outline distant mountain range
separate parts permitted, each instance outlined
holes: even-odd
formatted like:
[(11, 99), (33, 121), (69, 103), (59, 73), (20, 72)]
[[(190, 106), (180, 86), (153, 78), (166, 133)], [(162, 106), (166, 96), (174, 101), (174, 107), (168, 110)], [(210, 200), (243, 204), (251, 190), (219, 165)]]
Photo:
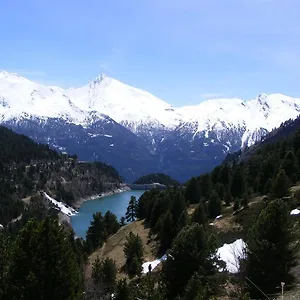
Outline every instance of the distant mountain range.
[(80, 160), (96, 160), (103, 161), (115, 167), (126, 180), (130, 182), (145, 174), (163, 172), (180, 181), (184, 181), (192, 176), (209, 171), (221, 162), (228, 153), (236, 151), (244, 146), (249, 146), (288, 119), (295, 119), (300, 113), (300, 98), (293, 98), (278, 94), (262, 94), (251, 100), (246, 101), (239, 99), (217, 99), (205, 101), (196, 106), (174, 107), (145, 91), (129, 86), (102, 74), (84, 87), (65, 89), (54, 86), (45, 86), (31, 81), (16, 74), (3, 71), (0, 74), (0, 123), (39, 142), (47, 143), (52, 147), (60, 151), (78, 155)]

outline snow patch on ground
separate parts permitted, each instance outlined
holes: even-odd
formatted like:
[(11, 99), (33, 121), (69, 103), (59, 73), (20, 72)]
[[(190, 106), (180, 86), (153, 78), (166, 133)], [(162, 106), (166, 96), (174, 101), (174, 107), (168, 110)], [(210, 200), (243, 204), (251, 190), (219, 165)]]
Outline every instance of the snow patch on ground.
[(239, 239), (234, 242), (230, 244), (226, 244), (226, 243), (221, 247), (218, 249), (217, 254), (220, 258), (220, 259), (226, 263), (226, 268), (228, 272), (233, 273), (237, 273), (239, 270), (239, 259), (243, 257), (244, 255), (244, 250), (246, 246), (246, 245), (242, 239)]
[(293, 209), (290, 213), (290, 215), (299, 215), (300, 214), (300, 210), (298, 209)]
[(45, 195), (46, 199), (53, 203), (56, 207), (58, 207), (60, 211), (64, 214), (68, 216), (72, 216), (76, 214), (77, 212), (76, 210), (66, 204), (62, 202), (60, 202), (56, 200), (51, 197), (45, 192), (44, 193), (44, 197)]
[(149, 272), (149, 265), (151, 265), (152, 269), (150, 270), (152, 270), (158, 266), (161, 262), (167, 259), (167, 255), (166, 254), (164, 255), (160, 258), (156, 260), (148, 262), (143, 263), (142, 268), (143, 268), (142, 273), (145, 274)]

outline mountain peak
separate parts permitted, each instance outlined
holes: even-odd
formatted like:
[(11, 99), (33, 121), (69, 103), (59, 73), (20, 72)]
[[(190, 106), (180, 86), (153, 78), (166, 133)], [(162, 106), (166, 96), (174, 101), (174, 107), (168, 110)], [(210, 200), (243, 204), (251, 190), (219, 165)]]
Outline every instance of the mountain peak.
[(258, 95), (258, 98), (263, 100), (264, 99), (265, 99), (269, 96), (265, 93), (262, 93)]
[(5, 70), (0, 70), (0, 75), (4, 76), (2, 77), (7, 77), (11, 76), (16, 77), (20, 77), (20, 75), (16, 73), (8, 72)]
[(107, 81), (109, 78), (106, 74), (102, 73), (98, 75), (95, 79), (91, 81), (90, 86), (94, 86), (102, 83)]

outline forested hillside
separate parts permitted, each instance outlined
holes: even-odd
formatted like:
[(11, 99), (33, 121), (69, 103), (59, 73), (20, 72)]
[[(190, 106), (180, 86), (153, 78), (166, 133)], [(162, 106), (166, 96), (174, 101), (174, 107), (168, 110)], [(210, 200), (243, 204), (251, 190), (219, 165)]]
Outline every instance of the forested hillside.
[(17, 134), (9, 130), (4, 127), (0, 127), (0, 215), (0, 224), (5, 225), (13, 219), (19, 217), (24, 210), (24, 201), (27, 197), (36, 195), (41, 190), (45, 190), (54, 196), (70, 204), (79, 198), (101, 193), (119, 186), (121, 180), (115, 169), (103, 163), (78, 163), (75, 156), (64, 155), (50, 149), (47, 145), (37, 144), (25, 136)]
[(154, 174), (149, 174), (141, 177), (134, 182), (134, 184), (147, 184), (158, 183), (162, 184), (166, 186), (179, 186), (180, 184), (179, 182), (173, 179), (168, 175), (161, 173), (152, 173)]
[(225, 159), (224, 162), (225, 163), (229, 162), (238, 158), (240, 162), (241, 161), (244, 161), (251, 157), (258, 149), (267, 144), (271, 144), (275, 142), (286, 138), (297, 131), (300, 127), (300, 116), (299, 116), (295, 119), (290, 119), (282, 123), (279, 127), (274, 129), (263, 137), (253, 145), (251, 147), (247, 147), (236, 152), (228, 154)]
[[(243, 238), (248, 245), (246, 252), (246, 259), (241, 264), (239, 278), (235, 285), (235, 296), (242, 297), (232, 299), (251, 299), (245, 297), (260, 299), (263, 295), (248, 279), (257, 284), (267, 295), (277, 295), (276, 282), (284, 281), (291, 288), (295, 280), (295, 275), (292, 271), (297, 264), (298, 251), (299, 227), (298, 221), (290, 216), (289, 212), (300, 205), (299, 192), (291, 192), (290, 187), (298, 184), (300, 177), (300, 130), (273, 143), (267, 143), (258, 148), (256, 152), (245, 162), (239, 163), (237, 159), (217, 167), (209, 174), (202, 175), (187, 182), (185, 189), (170, 189), (166, 191), (153, 190), (145, 193), (137, 204), (136, 217), (145, 219), (153, 234), (158, 237), (160, 248), (160, 253), (167, 251), (174, 259), (168, 259), (163, 265), (161, 281), (166, 285), (165, 296), (168, 300), (180, 295), (184, 299), (209, 299), (214, 295), (224, 296), (224, 291), (221, 287), (230, 281), (231, 276), (222, 279), (210, 259), (223, 242), (230, 241), (235, 237)], [(211, 226), (214, 219), (223, 214), (225, 225), (230, 222), (229, 229)], [(202, 246), (206, 260), (198, 257)], [(278, 271), (274, 273), (274, 263)], [(190, 215), (191, 207), (195, 208)], [(197, 227), (194, 223), (204, 226)], [(281, 257), (279, 263), (276, 257)]]
[[(133, 226), (126, 230), (125, 218), (119, 222), (111, 212), (94, 214), (86, 240), (74, 239), (74, 235), (64, 231), (62, 226), (58, 225), (57, 219), (50, 216), (39, 216), (37, 221), (28, 220), (21, 229), (12, 235), (6, 231), (0, 234), (0, 278), (3, 283), (0, 287), (0, 299), (82, 299), (86, 300), (103, 299), (115, 299), (184, 300), (237, 299), (241, 300), (273, 298), (280, 294), (280, 282), (285, 282), (286, 290), (297, 288), (297, 271), (299, 252), (300, 223), (297, 215), (290, 215), (291, 211), (300, 206), (300, 130), (284, 138), (261, 146), (247, 161), (241, 162), (237, 159), (217, 167), (211, 173), (191, 178), (183, 188), (174, 186), (164, 190), (155, 189), (145, 192), (138, 202), (133, 196), (129, 202), (126, 218), (130, 222), (140, 218), (136, 226), (146, 226), (148, 234), (142, 238), (134, 230), (139, 227)], [(60, 156), (53, 161), (48, 174), (50, 181), (43, 182), (38, 179), (33, 180), (34, 190), (42, 189), (36, 184), (44, 184), (43, 188), (63, 193), (68, 194), (68, 182), (72, 181), (72, 176), (81, 178), (76, 184), (83, 183), (85, 176), (89, 177), (93, 167), (78, 164), (74, 159)], [(236, 258), (236, 271), (232, 272), (227, 265), (218, 255), (220, 247), (225, 243), (230, 243), (238, 239), (243, 239), (246, 246)], [(154, 255), (161, 258), (159, 267), (149, 266), (145, 272), (143, 265), (145, 258), (145, 246), (149, 250), (150, 244)], [(123, 247), (122, 253), (100, 256), (109, 239), (113, 239), (115, 247)], [(118, 268), (115, 260), (124, 255), (124, 264)], [(127, 232), (124, 243), (120, 237), (123, 232)], [(108, 172), (112, 177), (118, 174)], [(20, 194), (23, 189), (14, 192)]]

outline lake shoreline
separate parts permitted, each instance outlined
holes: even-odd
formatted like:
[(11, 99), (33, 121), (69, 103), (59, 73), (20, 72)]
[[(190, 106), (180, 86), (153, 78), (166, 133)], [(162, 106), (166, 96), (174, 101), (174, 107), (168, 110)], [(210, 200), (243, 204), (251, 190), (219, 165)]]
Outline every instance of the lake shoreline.
[(87, 197), (81, 198), (75, 201), (75, 202), (72, 206), (74, 209), (78, 211), (80, 207), (83, 203), (87, 201), (99, 199), (104, 197), (109, 196), (120, 193), (125, 192), (131, 190), (131, 189), (128, 185), (124, 184), (121, 184), (119, 188), (99, 194), (97, 194)]

